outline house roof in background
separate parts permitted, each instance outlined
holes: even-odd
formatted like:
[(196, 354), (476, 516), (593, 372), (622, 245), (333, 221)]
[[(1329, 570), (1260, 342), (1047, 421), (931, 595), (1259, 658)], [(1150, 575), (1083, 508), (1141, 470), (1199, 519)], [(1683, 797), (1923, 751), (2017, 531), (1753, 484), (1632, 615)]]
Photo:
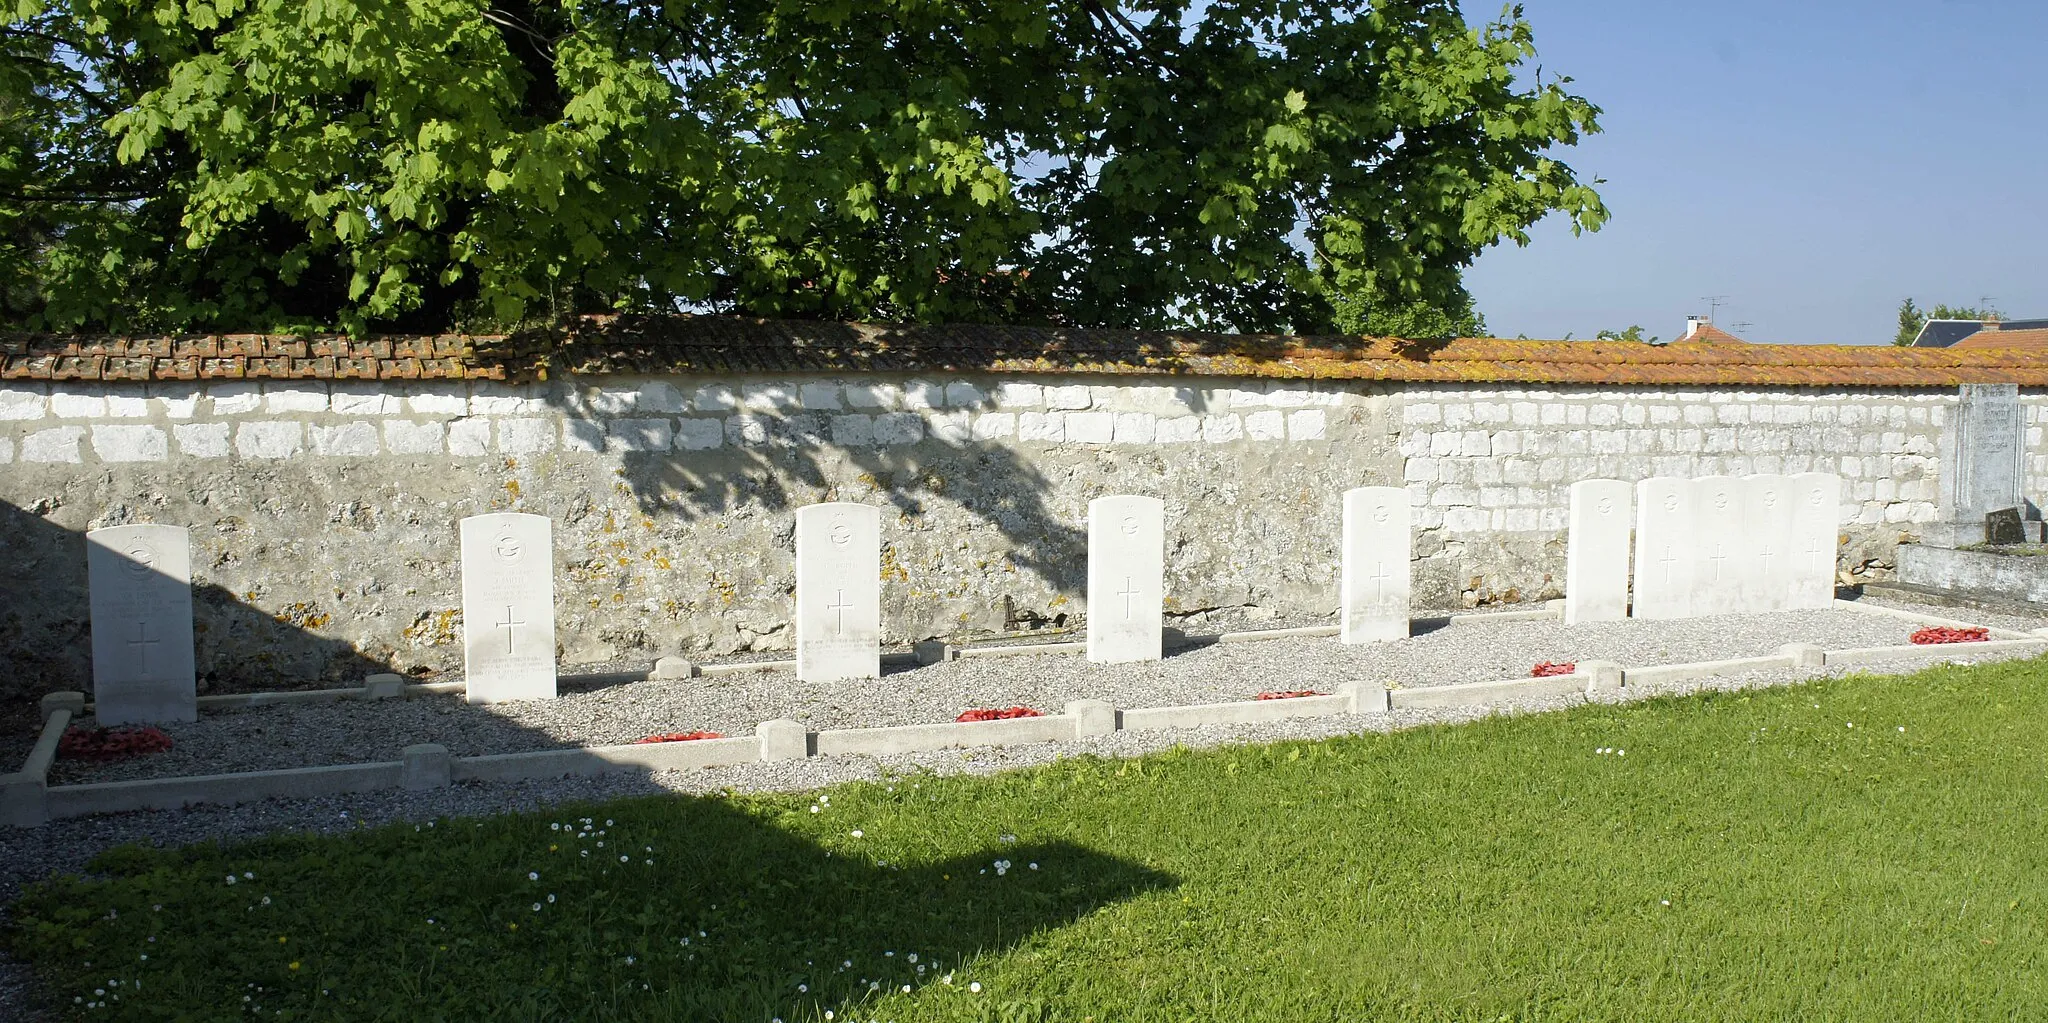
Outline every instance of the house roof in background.
[(2048, 322), (2040, 328), (2002, 329), (1992, 331), (1982, 331), (1969, 335), (1951, 346), (1951, 350), (2027, 350), (2037, 352), (2048, 351)]
[(1746, 340), (1721, 329), (1710, 322), (1702, 320), (1693, 325), (1692, 332), (1677, 340), (1687, 343), (1728, 344), (1749, 344)]
[(1964, 383), (2009, 383), (2048, 388), (2048, 362), (2025, 350), (1991, 347), (1956, 349), (1851, 346), (1464, 339), (1437, 341), (964, 325), (898, 326), (703, 316), (589, 318), (560, 330), (503, 336), (454, 335), (365, 338), (234, 335), (144, 338), (0, 335), (0, 381), (379, 380), (530, 380), (567, 375), (666, 374), (721, 376), (797, 373), (1065, 373), (1214, 376), (1453, 383), (1803, 387), (1939, 388)]
[[(1985, 323), (1979, 320), (1949, 319), (1931, 319), (1925, 323), (1913, 342), (1913, 347), (1941, 348), (1950, 346), (1985, 329)], [(2000, 330), (2027, 330), (2048, 328), (2048, 319), (2002, 321)]]

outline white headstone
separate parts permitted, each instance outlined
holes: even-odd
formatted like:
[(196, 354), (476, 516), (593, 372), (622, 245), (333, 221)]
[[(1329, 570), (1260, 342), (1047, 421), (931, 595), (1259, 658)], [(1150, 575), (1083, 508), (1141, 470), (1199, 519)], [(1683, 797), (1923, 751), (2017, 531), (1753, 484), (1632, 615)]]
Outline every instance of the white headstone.
[(1840, 477), (1827, 473), (1802, 473), (1791, 477), (1793, 508), (1791, 534), (1793, 569), (1789, 607), (1803, 609), (1824, 609), (1832, 606), (1837, 569), (1840, 503)]
[(1097, 498), (1089, 503), (1087, 651), (1090, 662), (1113, 663), (1161, 659), (1163, 651), (1163, 575), (1164, 553), (1163, 502), (1154, 498), (1122, 495)]
[(1378, 486), (1350, 489), (1343, 494), (1340, 589), (1340, 641), (1355, 644), (1405, 639), (1410, 635), (1412, 533), (1411, 528), (1411, 497), (1403, 487)]
[(848, 502), (834, 502), (801, 507), (796, 513), (796, 645), (798, 678), (807, 682), (880, 677), (881, 610), (880, 511), (874, 506)]
[(1784, 610), (1788, 605), (1793, 580), (1792, 531), (1793, 494), (1790, 480), (1783, 475), (1759, 474), (1744, 477), (1744, 538), (1747, 543), (1748, 567), (1744, 575), (1743, 602), (1745, 611)]
[(1631, 530), (1633, 526), (1632, 489), (1625, 481), (1595, 479), (1575, 481), (1569, 488), (1568, 537), (1564, 622), (1621, 620), (1628, 616)]
[(494, 513), (464, 518), (460, 524), (466, 693), (471, 704), (554, 698), (557, 694), (552, 538), (551, 520), (543, 516), (517, 513)]
[(1709, 476), (1692, 481), (1693, 500), (1692, 509), (1695, 542), (1694, 581), (1690, 610), (1693, 617), (1736, 613), (1744, 610), (1742, 582), (1749, 548), (1743, 533), (1746, 489), (1740, 479), (1726, 476)]
[(196, 721), (197, 715), (194, 640), (190, 580), (189, 533), (185, 527), (166, 525), (127, 525), (89, 531), (86, 536), (95, 716), (100, 725)]
[(1633, 596), (1631, 606), (1632, 617), (1661, 620), (1679, 619), (1691, 616), (1696, 566), (1696, 531), (1693, 524), (1694, 488), (1689, 480), (1657, 476), (1637, 483)]

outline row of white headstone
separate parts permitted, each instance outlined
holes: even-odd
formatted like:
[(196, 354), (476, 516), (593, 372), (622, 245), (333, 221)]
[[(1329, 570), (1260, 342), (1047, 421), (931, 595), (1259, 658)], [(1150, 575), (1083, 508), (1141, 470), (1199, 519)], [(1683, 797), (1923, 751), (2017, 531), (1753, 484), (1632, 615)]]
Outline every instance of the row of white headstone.
[[(102, 724), (195, 720), (197, 712), (188, 530), (180, 525), (133, 525), (87, 532), (95, 712)], [(462, 609), (467, 700), (474, 703), (553, 698), (557, 692), (552, 524), (546, 516), (496, 512), (460, 521)], [(827, 503), (800, 508), (796, 514), (795, 644), (798, 676), (808, 682), (879, 676), (882, 633), (879, 508), (855, 503)], [(1089, 504), (1087, 648), (1089, 659), (1109, 664), (1163, 657), (1165, 509), (1158, 498), (1110, 495)], [(1410, 538), (1408, 496), (1402, 487), (1365, 487), (1346, 492), (1343, 505), (1342, 640), (1356, 644), (1408, 636)]]
[[(1828, 474), (1690, 480), (1582, 481), (1570, 487), (1566, 620), (1679, 617), (1828, 605), (1832, 592), (1839, 479)], [(188, 532), (180, 526), (136, 524), (87, 533), (96, 715), (105, 724), (191, 720), (197, 716)], [(497, 513), (464, 518), (460, 525), (466, 692), (471, 703), (553, 698), (557, 691), (552, 524), (544, 515)], [(798, 676), (806, 682), (878, 677), (882, 634), (879, 508), (839, 502), (803, 507), (796, 512), (795, 644)], [(1088, 511), (1087, 646), (1089, 660), (1110, 664), (1163, 657), (1165, 509), (1156, 498), (1121, 495), (1091, 500)], [(1412, 544), (1409, 493), (1401, 487), (1362, 487), (1345, 492), (1341, 512), (1339, 637), (1345, 643), (1382, 642), (1409, 636)]]
[(1714, 476), (1696, 479), (1656, 477), (1632, 485), (1618, 480), (1583, 480), (1570, 485), (1565, 616), (1568, 622), (1624, 618), (1673, 619), (1742, 612), (1827, 608), (1834, 599), (1841, 481), (1835, 474), (1806, 473), (1793, 475)]

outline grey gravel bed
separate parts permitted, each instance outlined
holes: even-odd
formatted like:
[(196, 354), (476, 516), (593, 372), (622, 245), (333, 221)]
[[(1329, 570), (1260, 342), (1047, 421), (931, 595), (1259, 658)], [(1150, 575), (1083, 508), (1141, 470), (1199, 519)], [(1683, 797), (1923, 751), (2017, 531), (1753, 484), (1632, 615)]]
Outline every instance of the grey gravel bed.
[[(1191, 729), (1117, 733), (1073, 741), (920, 753), (891, 757), (825, 757), (701, 770), (561, 778), (505, 784), (468, 783), (420, 792), (393, 790), (306, 799), (277, 799), (233, 806), (197, 806), (177, 811), (143, 812), (56, 821), (36, 829), (0, 829), (0, 920), (24, 884), (59, 873), (78, 872), (98, 852), (128, 842), (167, 848), (206, 841), (234, 842), (280, 831), (339, 833), (391, 823), (528, 811), (566, 803), (662, 793), (804, 791), (856, 780), (927, 771), (942, 775), (989, 774), (1079, 755), (1130, 757), (1181, 746), (1200, 748), (1389, 731), (1472, 720), (1496, 713), (1531, 713), (1564, 709), (1586, 703), (1584, 696), (1525, 699), (1505, 708), (1404, 709), (1381, 715), (1332, 717)], [(1854, 673), (1908, 673), (1934, 664), (1923, 658), (1903, 658), (1845, 668), (1771, 669), (1683, 682), (1633, 686), (1625, 692), (1601, 697), (1603, 702), (1624, 702), (1668, 695), (1764, 688)], [(27, 969), (0, 956), (0, 1019), (37, 1023), (50, 1017), (31, 1011)], [(2029, 656), (2028, 651), (1974, 652), (1959, 646), (1948, 661), (1967, 665)]]
[(1768, 655), (1788, 641), (1812, 642), (1834, 649), (1904, 643), (1915, 625), (1852, 610), (1832, 609), (1713, 617), (1669, 622), (1630, 620), (1567, 625), (1555, 620), (1485, 622), (1438, 626), (1401, 643), (1348, 646), (1320, 636), (1182, 648), (1162, 661), (1100, 666), (1072, 653), (973, 658), (888, 672), (880, 679), (824, 683), (801, 683), (789, 669), (773, 669), (695, 679), (633, 682), (541, 700), (472, 708), (458, 695), (422, 696), (401, 701), (282, 705), (209, 712), (195, 723), (164, 726), (175, 744), (167, 753), (101, 765), (60, 760), (50, 777), (60, 784), (395, 760), (407, 744), (437, 742), (458, 756), (628, 743), (656, 733), (704, 730), (743, 736), (763, 720), (793, 718), (815, 729), (874, 727), (950, 720), (968, 708), (1024, 705), (1055, 713), (1070, 699), (1102, 699), (1124, 708), (1245, 700), (1265, 690), (1330, 690), (1347, 681), (1372, 680), (1412, 688), (1527, 676), (1536, 662), (1605, 659), (1632, 666)]

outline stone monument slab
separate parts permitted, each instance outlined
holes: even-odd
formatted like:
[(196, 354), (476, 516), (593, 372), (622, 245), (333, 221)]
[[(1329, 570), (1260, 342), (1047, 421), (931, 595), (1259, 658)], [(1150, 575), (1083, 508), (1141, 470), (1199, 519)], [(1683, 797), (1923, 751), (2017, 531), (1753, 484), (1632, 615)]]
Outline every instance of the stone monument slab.
[(188, 722), (197, 720), (195, 656), (191, 597), (189, 534), (184, 526), (150, 524), (118, 526), (88, 531), (86, 538), (95, 716), (100, 725)]
[(1087, 656), (1092, 662), (1115, 663), (1161, 659), (1163, 652), (1163, 574), (1164, 552), (1163, 503), (1156, 498), (1120, 495), (1093, 499), (1089, 505)]
[(1837, 570), (1841, 483), (1838, 475), (1827, 473), (1802, 473), (1790, 477), (1793, 503), (1791, 539), (1794, 570), (1787, 607), (1798, 609), (1825, 609), (1832, 606)]
[(1343, 495), (1341, 539), (1340, 602), (1340, 640), (1348, 645), (1406, 639), (1410, 634), (1412, 536), (1410, 495), (1403, 487), (1377, 486), (1350, 489)]
[(849, 502), (833, 502), (802, 507), (796, 513), (796, 644), (798, 677), (807, 682), (880, 677), (881, 610), (880, 555), (880, 511), (874, 506)]
[(1743, 478), (1743, 516), (1744, 564), (1741, 571), (1742, 603), (1745, 611), (1783, 610), (1788, 606), (1793, 587), (1795, 561), (1792, 536), (1794, 497), (1790, 480), (1782, 474), (1757, 474)]
[(557, 675), (551, 520), (543, 516), (519, 513), (493, 513), (465, 518), (460, 522), (466, 697), (472, 705), (557, 697)]
[(1696, 617), (1735, 613), (1744, 610), (1742, 581), (1747, 544), (1743, 536), (1745, 492), (1741, 479), (1727, 476), (1711, 476), (1692, 480), (1692, 520), (1695, 543), (1691, 614)]
[(1696, 549), (1697, 533), (1693, 523), (1694, 489), (1690, 480), (1667, 477), (1654, 477), (1637, 483), (1633, 593), (1630, 614), (1641, 619), (1669, 620), (1691, 616), (1697, 558)]
[(1633, 526), (1633, 494), (1630, 485), (1620, 480), (1594, 479), (1575, 481), (1569, 488), (1567, 565), (1564, 622), (1621, 620), (1628, 617), (1631, 531)]

